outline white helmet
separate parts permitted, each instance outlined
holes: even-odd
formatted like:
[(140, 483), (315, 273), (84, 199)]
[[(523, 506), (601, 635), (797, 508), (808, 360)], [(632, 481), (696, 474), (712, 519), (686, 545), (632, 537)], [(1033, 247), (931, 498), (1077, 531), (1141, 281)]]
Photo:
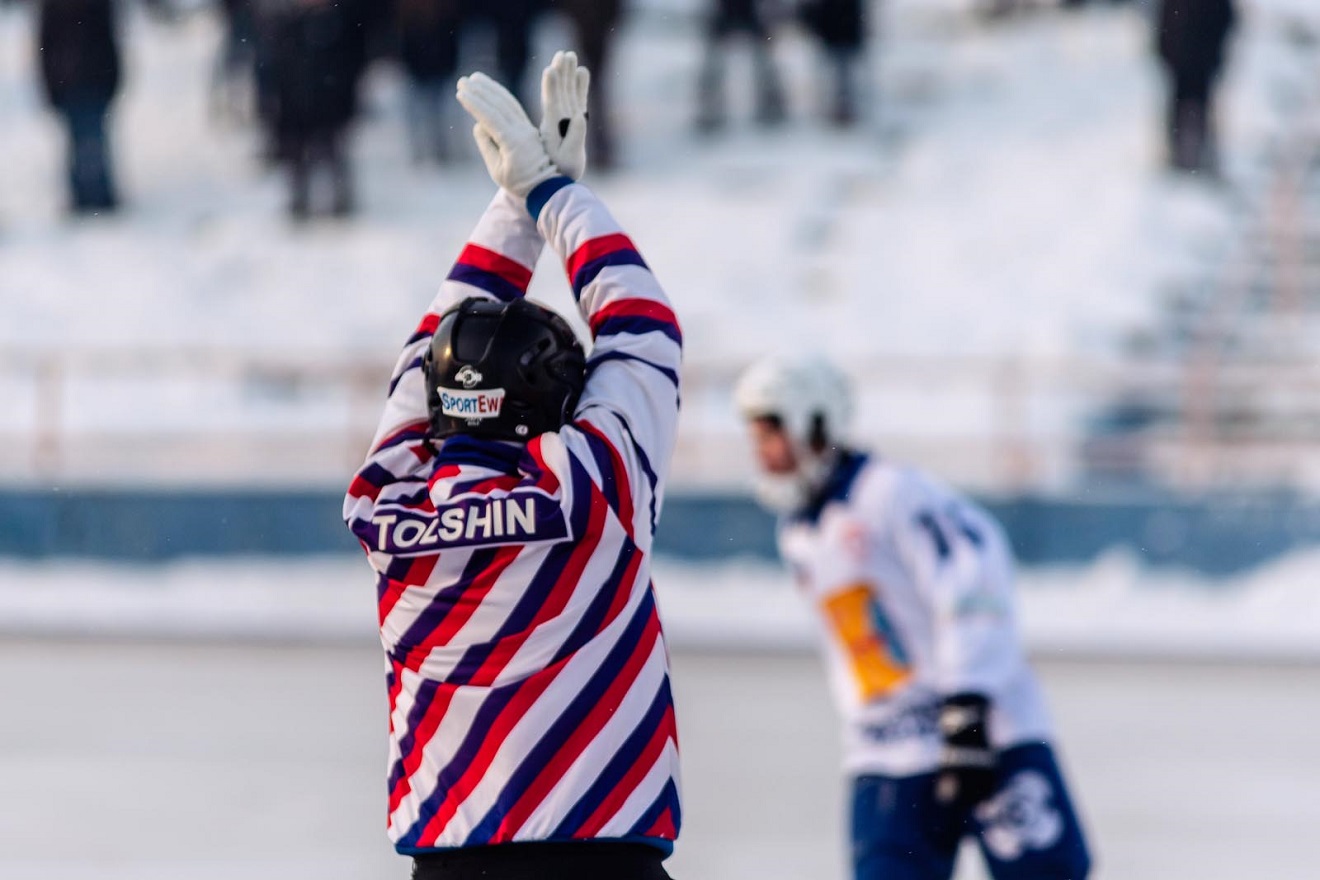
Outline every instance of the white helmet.
[(767, 505), (782, 511), (801, 507), (824, 482), (838, 449), (846, 441), (853, 411), (850, 383), (841, 370), (825, 357), (819, 355), (767, 357), (747, 369), (739, 379), (734, 392), (736, 406), (744, 419), (774, 417), (779, 420), (792, 445), (799, 466), (797, 472), (785, 477), (762, 474), (758, 479), (758, 494)]
[(827, 446), (835, 446), (845, 440), (851, 422), (853, 406), (850, 383), (840, 369), (822, 355), (771, 357), (760, 360), (742, 373), (735, 390), (735, 402), (743, 419), (770, 416), (778, 417), (793, 443), (805, 451), (822, 441)]

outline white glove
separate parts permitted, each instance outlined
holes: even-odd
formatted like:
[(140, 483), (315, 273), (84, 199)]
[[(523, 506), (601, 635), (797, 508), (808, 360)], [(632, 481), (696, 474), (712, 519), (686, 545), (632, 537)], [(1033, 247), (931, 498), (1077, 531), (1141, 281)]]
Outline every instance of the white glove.
[(559, 174), (547, 152), (539, 133), (516, 98), (504, 87), (483, 73), (478, 72), (458, 80), (457, 99), (476, 121), (473, 134), (492, 179), (500, 186), (517, 197), (523, 198), (539, 184)]
[(579, 67), (576, 53), (559, 51), (542, 73), (542, 119), (539, 131), (547, 153), (562, 174), (574, 180), (581, 180), (587, 165), (586, 145), (588, 100), (590, 73), (586, 67)]

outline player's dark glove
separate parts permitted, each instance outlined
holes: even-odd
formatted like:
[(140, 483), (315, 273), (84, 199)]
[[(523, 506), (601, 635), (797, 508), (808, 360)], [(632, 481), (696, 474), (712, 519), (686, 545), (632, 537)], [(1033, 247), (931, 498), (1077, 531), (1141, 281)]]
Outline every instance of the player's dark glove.
[(964, 693), (947, 697), (941, 706), (938, 723), (944, 742), (935, 789), (936, 800), (942, 805), (959, 809), (969, 808), (988, 798), (994, 792), (997, 776), (997, 754), (988, 742), (987, 727), (989, 700), (980, 694)]

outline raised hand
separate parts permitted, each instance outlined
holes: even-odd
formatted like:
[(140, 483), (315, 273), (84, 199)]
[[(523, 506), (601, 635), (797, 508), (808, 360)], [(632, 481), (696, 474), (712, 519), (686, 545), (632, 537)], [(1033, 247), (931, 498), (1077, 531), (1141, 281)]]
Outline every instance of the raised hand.
[(575, 53), (559, 51), (542, 73), (542, 118), (540, 126), (541, 139), (551, 160), (562, 174), (578, 181), (585, 172), (587, 163), (586, 146), (590, 73), (586, 67), (580, 67)]
[(478, 72), (458, 80), (457, 99), (476, 121), (473, 131), (474, 138), (492, 179), (500, 186), (514, 195), (523, 198), (540, 183), (558, 175), (559, 171), (547, 152), (539, 131), (531, 122), (518, 100), (503, 86), (483, 73)]

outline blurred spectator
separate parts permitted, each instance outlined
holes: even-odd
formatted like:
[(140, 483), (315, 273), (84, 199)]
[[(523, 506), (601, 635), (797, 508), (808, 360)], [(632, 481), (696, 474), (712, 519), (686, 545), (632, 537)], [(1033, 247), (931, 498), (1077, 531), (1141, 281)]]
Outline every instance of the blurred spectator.
[(68, 170), (71, 210), (77, 214), (114, 211), (118, 206), (106, 129), (109, 110), (120, 86), (121, 65), (115, 13), (111, 0), (41, 0), (38, 30), (40, 69), (45, 94), (51, 106), (61, 115), (68, 133)]
[(589, 150), (593, 167), (598, 170), (607, 171), (615, 167), (616, 159), (614, 132), (609, 108), (612, 76), (612, 45), (623, 10), (623, 0), (549, 0), (550, 7), (560, 9), (573, 24), (576, 40), (576, 50), (582, 65), (591, 70), (592, 82), (589, 95), (591, 123), (588, 129)]
[(221, 115), (235, 117), (246, 115), (244, 105), (243, 90), (248, 77), (255, 76), (257, 44), (253, 5), (253, 0), (221, 0), (225, 31), (216, 64), (213, 91), (214, 109)]
[(315, 185), (322, 174), (328, 175), (331, 188), (330, 212), (339, 217), (352, 213), (354, 198), (345, 142), (347, 131), (357, 112), (357, 89), (365, 61), (365, 36), (356, 8), (335, 0), (266, 0), (259, 9), (273, 49), (269, 57), (273, 103), (271, 120), (278, 156), (288, 164), (291, 193), (289, 209), (294, 220), (306, 219), (312, 212)]
[(494, 29), (496, 55), (496, 78), (520, 99), (530, 56), (531, 31), (544, 0), (467, 0), (464, 16), (464, 22), (485, 19)]
[(753, 56), (755, 87), (754, 117), (758, 123), (769, 125), (781, 122), (785, 116), (785, 102), (782, 82), (772, 56), (771, 37), (763, 7), (758, 0), (712, 0), (706, 26), (705, 58), (699, 75), (697, 129), (707, 133), (720, 128), (727, 122), (725, 86), (725, 56), (731, 37), (742, 33), (748, 38)]
[[(557, 0), (393, 0), (398, 40), (397, 51), (409, 84), (407, 104), (409, 134), (413, 156), (418, 162), (443, 162), (447, 157), (447, 113), (451, 108), (453, 89), (462, 43), (473, 25), (486, 24), (494, 37), (495, 77), (516, 94), (520, 95), (530, 57), (533, 24), (544, 3)], [(370, 7), (372, 0), (358, 0)], [(575, 0), (589, 4), (599, 0)]]
[(413, 157), (417, 163), (432, 162), (440, 163), (448, 159), (447, 132), (444, 120), (446, 108), (451, 104), (458, 61), (459, 35), (462, 19), (460, 0), (399, 0), (398, 11), (400, 61), (408, 78), (407, 119)]
[[(1091, 4), (1091, 0), (1061, 0), (1061, 5), (1066, 8), (1080, 8)], [(1131, 2), (1133, 0), (1107, 0), (1112, 5), (1119, 5)]]
[(277, 132), (278, 124), (278, 102), (276, 72), (276, 59), (278, 55), (278, 32), (284, 12), (292, 0), (246, 0), (251, 4), (254, 41), (253, 74), (255, 113), (266, 139), (263, 148), (262, 158), (269, 163), (277, 163), (281, 158)]
[(401, 0), (338, 0), (342, 4), (347, 5), (352, 11), (352, 17), (362, 32), (366, 66), (379, 59), (393, 59), (397, 54), (398, 34), (397, 30), (398, 8)]
[(826, 117), (835, 125), (846, 126), (853, 124), (858, 118), (857, 95), (857, 79), (865, 41), (864, 7), (862, 0), (807, 0), (800, 9), (803, 25), (819, 39), (824, 50), (830, 83)]
[(1237, 18), (1233, 0), (1157, 0), (1157, 52), (1165, 67), (1169, 86), (1166, 125), (1169, 165), (1178, 171), (1217, 173), (1218, 153), (1215, 132), (1214, 90), (1223, 64), (1225, 44)]

